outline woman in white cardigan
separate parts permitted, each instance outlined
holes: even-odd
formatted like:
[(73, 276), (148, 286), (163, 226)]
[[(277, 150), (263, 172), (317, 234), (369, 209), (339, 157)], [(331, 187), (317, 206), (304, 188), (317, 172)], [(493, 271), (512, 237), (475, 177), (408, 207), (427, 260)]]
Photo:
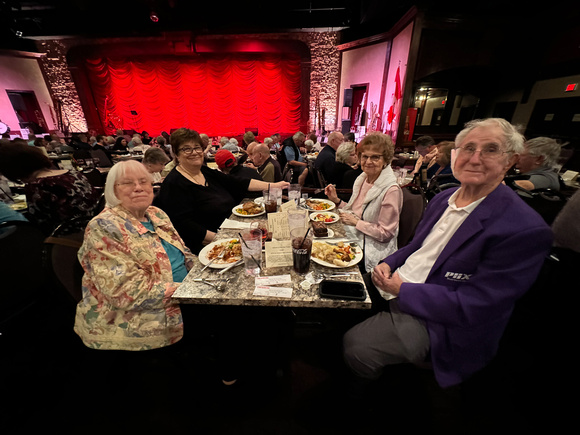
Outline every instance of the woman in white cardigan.
[(391, 162), (394, 155), (394, 144), (390, 136), (377, 132), (373, 132), (364, 137), (356, 147), (363, 172), (355, 181), (352, 195), (348, 203), (341, 200), (337, 195), (335, 185), (328, 185), (325, 189), (326, 196), (337, 205), (342, 221), (345, 225), (347, 237), (357, 239), (364, 252), (364, 268), (368, 273), (383, 259), (397, 250), (397, 239), (400, 215), (403, 199), (402, 192), (391, 166)]

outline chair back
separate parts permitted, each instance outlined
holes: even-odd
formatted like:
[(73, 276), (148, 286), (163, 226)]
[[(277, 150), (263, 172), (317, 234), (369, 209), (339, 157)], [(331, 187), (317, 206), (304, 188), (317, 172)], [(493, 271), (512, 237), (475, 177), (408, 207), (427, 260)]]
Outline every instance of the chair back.
[(51, 235), (44, 240), (43, 249), (43, 258), (45, 267), (48, 271), (56, 286), (62, 290), (62, 294), (65, 300), (75, 305), (81, 300), (82, 296), (81, 284), (84, 271), (81, 266), (77, 256), (78, 251), (82, 244), (84, 235), (84, 231), (69, 232), (66, 225), (61, 225), (55, 229)]
[(0, 266), (2, 270), (2, 282), (0, 294), (0, 324), (3, 332), (10, 319), (14, 320), (46, 293), (46, 275), (42, 266), (42, 245), (44, 238), (43, 232), (35, 225), (27, 221), (10, 221), (0, 223)]
[(327, 184), (327, 183), (324, 176), (320, 170), (315, 168), (313, 168), (315, 173), (316, 173), (316, 177), (317, 187), (321, 188), (325, 188)]
[(292, 166), (287, 163), (286, 163), (284, 167), (284, 169), (282, 173), (282, 177), (283, 181), (291, 182), (293, 175), (293, 173)]
[(403, 247), (408, 244), (414, 235), (417, 226), (422, 217), (427, 204), (427, 200), (421, 188), (413, 184), (409, 184), (401, 187), (403, 195), (403, 204), (399, 220), (399, 230), (397, 242), (399, 248)]
[(113, 165), (112, 161), (110, 159), (104, 151), (100, 149), (95, 149), (97, 150), (91, 150), (90, 153), (93, 159), (96, 163), (97, 168), (98, 167), (112, 167)]

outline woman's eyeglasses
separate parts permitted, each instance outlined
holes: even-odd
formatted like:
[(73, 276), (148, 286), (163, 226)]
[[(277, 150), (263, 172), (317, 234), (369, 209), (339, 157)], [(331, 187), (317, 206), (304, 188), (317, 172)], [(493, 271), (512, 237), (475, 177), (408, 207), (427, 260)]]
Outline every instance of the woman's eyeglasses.
[(139, 185), (143, 187), (152, 187), (153, 183), (150, 181), (146, 179), (142, 179), (138, 180), (128, 181), (129, 180), (122, 181), (116, 184), (116, 186), (119, 186), (123, 188), (134, 188), (138, 186), (136, 185)]
[(364, 154), (362, 154), (361, 157), (361, 161), (365, 161), (369, 160), (374, 163), (378, 163), (379, 161), (383, 156), (381, 155), (374, 155), (368, 156)]
[(184, 147), (179, 150), (179, 151), (187, 155), (189, 155), (195, 152), (197, 154), (202, 154), (203, 152), (203, 148), (201, 147)]
[(493, 145), (485, 146), (478, 150), (475, 146), (471, 145), (467, 145), (456, 148), (459, 156), (466, 158), (471, 158), (475, 153), (479, 151), (481, 159), (495, 159), (500, 157), (504, 153), (506, 153), (506, 151), (501, 150), (499, 146)]

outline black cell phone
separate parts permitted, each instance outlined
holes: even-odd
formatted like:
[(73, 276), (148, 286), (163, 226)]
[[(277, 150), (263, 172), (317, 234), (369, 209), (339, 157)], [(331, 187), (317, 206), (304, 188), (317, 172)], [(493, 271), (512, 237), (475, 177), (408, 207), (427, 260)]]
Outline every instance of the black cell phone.
[(319, 283), (319, 293), (321, 297), (337, 299), (360, 300), (366, 300), (366, 294), (364, 284), (360, 282), (349, 281), (329, 280), (324, 279)]

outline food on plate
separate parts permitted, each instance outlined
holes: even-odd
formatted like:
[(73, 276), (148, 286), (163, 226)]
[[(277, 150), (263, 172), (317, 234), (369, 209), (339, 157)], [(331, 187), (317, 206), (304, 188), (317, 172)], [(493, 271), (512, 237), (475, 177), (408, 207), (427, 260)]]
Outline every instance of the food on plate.
[(258, 204), (253, 201), (250, 201), (245, 203), (240, 207), (236, 207), (236, 212), (243, 215), (255, 215), (263, 212), (264, 211), (263, 206), (262, 206)]
[(312, 229), (315, 237), (327, 237), (328, 235), (328, 230), (327, 226), (324, 222), (314, 221), (311, 224)]
[[(212, 249), (208, 252), (207, 256), (210, 261), (215, 259), (214, 264), (226, 264), (235, 262), (242, 259), (242, 253), (241, 244), (239, 239), (233, 239), (225, 241), (224, 243), (218, 243), (212, 247)], [(222, 258), (217, 258), (221, 253), (224, 248), (226, 249)]]
[(327, 202), (323, 201), (319, 201), (308, 199), (305, 200), (305, 205), (309, 208), (313, 210), (321, 211), (330, 209), (333, 206)]
[(356, 256), (356, 248), (352, 247), (347, 243), (340, 242), (335, 245), (333, 245), (323, 242), (314, 242), (312, 248), (312, 256), (318, 259), (334, 265), (343, 267), (348, 266)]
[(319, 214), (315, 214), (312, 218), (313, 221), (318, 222), (316, 221), (320, 222), (331, 223), (335, 221), (335, 217), (334, 217), (331, 215), (323, 213), (317, 213)]

